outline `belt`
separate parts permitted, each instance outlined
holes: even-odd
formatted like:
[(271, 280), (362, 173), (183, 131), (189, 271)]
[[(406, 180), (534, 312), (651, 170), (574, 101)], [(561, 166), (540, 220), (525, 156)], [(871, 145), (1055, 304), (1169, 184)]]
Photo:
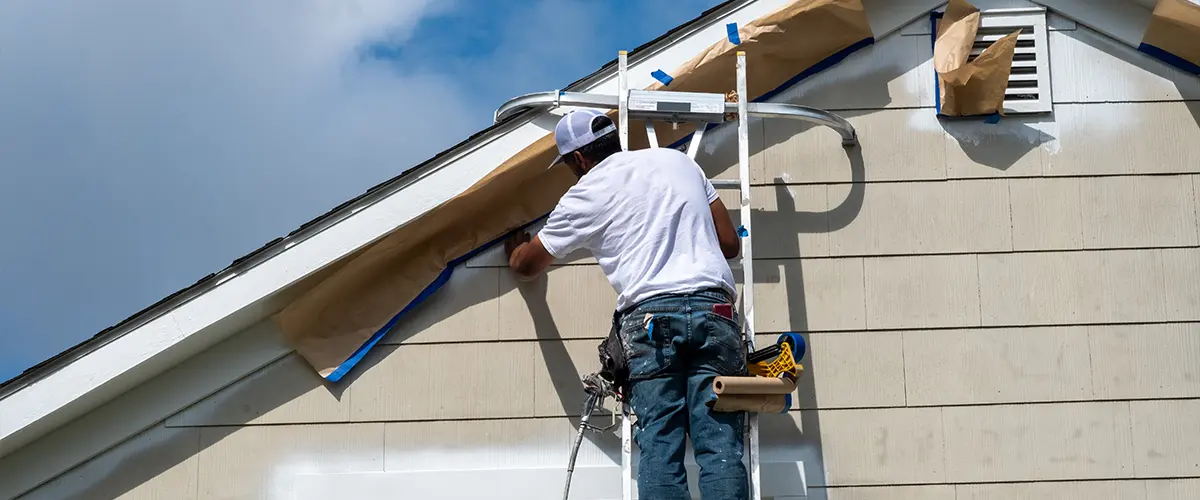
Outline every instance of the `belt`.
[(731, 303), (735, 300), (734, 296), (726, 289), (718, 287), (709, 287), (689, 292), (668, 293), (652, 296), (629, 306), (622, 310), (615, 311), (613, 318), (614, 323), (618, 322), (621, 317), (630, 312), (647, 303), (658, 300), (677, 297), (687, 297), (702, 294), (712, 293), (720, 295)]

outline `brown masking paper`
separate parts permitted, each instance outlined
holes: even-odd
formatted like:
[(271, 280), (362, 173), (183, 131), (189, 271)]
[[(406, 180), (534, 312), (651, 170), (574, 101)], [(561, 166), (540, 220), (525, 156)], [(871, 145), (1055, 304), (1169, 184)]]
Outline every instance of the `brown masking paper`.
[(1186, 0), (1159, 0), (1155, 9), (1143, 40), (1143, 44), (1155, 47), (1187, 61), (1194, 65), (1200, 65), (1200, 5), (1194, 4)]
[[(547, 168), (557, 153), (552, 132), (500, 164), (493, 172), (466, 191), (390, 233), (357, 254), (344, 267), (281, 310), (273, 318), (287, 340), (324, 378), (329, 376), (435, 280), (449, 262), (550, 212), (576, 179), (567, 168)], [(670, 74), (675, 78), (667, 90), (725, 93), (736, 89), (736, 51), (747, 51), (749, 99), (753, 100), (783, 85), (798, 74), (872, 36), (861, 0), (798, 0), (740, 28), (741, 45), (722, 39)], [(657, 127), (660, 144), (669, 145), (695, 131), (692, 125), (673, 130), (668, 126)], [(629, 126), (629, 149), (642, 149), (649, 145), (644, 127)], [(649, 89), (662, 89), (659, 83)], [(608, 113), (615, 120), (618, 112)]]
[(1019, 30), (995, 42), (987, 48), (973, 61), (968, 61), (981, 23), (981, 14), (977, 8), (964, 0), (951, 0), (939, 24), (934, 51), (934, 64), (939, 80), (940, 113), (947, 116), (966, 116), (1003, 114), (1003, 103), (1011, 72)]
[(789, 402), (786, 395), (735, 395), (726, 394), (717, 397), (711, 407), (714, 412), (732, 412), (743, 411), (763, 413), (783, 413), (789, 410)]
[(727, 377), (719, 376), (714, 379), (713, 386), (714, 393), (718, 395), (781, 395), (793, 392), (796, 388), (796, 382), (785, 378), (751, 377)]

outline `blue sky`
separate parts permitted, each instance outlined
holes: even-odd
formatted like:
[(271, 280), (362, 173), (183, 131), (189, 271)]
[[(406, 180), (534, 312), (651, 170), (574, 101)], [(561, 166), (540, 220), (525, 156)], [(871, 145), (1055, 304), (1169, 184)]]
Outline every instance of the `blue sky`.
[(490, 124), (494, 107), (513, 95), (562, 87), (613, 59), (618, 49), (632, 49), (717, 4), (720, 0), (533, 0), (525, 2), (470, 0), (212, 0), (200, 3), (147, 0), (6, 0), (0, 7), (0, 190), (0, 380), (8, 378), (132, 314)]

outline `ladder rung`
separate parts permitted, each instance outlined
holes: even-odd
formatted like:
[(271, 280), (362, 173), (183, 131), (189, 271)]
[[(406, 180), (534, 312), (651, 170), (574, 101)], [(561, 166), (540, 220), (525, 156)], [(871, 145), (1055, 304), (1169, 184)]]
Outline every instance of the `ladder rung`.
[(741, 179), (710, 179), (710, 181), (716, 189), (741, 189)]

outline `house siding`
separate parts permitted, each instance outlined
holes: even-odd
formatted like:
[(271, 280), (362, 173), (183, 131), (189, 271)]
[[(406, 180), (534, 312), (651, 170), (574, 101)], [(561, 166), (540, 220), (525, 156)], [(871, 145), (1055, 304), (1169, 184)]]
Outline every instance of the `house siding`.
[[(806, 372), (791, 413), (762, 417), (762, 457), (769, 462), (803, 461), (809, 497), (828, 500), (1061, 498), (1184, 499), (1200, 496), (1200, 364), (1200, 227), (1196, 213), (1200, 150), (1200, 101), (1200, 82), (1085, 28), (1059, 21), (1050, 35), (1055, 112), (1048, 116), (1006, 118), (996, 125), (939, 121), (934, 117), (930, 39), (920, 21), (784, 94), (789, 102), (835, 109), (857, 126), (863, 146), (846, 154), (834, 132), (794, 123), (754, 120), (751, 150), (756, 264), (756, 326), (764, 343), (783, 332), (802, 331), (810, 343)], [(540, 282), (519, 285), (491, 251), (458, 269), (448, 284), (401, 323), (343, 384), (325, 384), (295, 353), (279, 359), (20, 498), (291, 499), (297, 475), (564, 466), (582, 403), (579, 376), (596, 370), (596, 344), (608, 330), (615, 295), (599, 268), (586, 256), (556, 267)], [(730, 177), (736, 171), (736, 146), (727, 130), (718, 130), (699, 159), (711, 176)], [(611, 433), (585, 439), (579, 465), (607, 465), (619, 459), (619, 440)], [(721, 194), (735, 208), (736, 192)]]

